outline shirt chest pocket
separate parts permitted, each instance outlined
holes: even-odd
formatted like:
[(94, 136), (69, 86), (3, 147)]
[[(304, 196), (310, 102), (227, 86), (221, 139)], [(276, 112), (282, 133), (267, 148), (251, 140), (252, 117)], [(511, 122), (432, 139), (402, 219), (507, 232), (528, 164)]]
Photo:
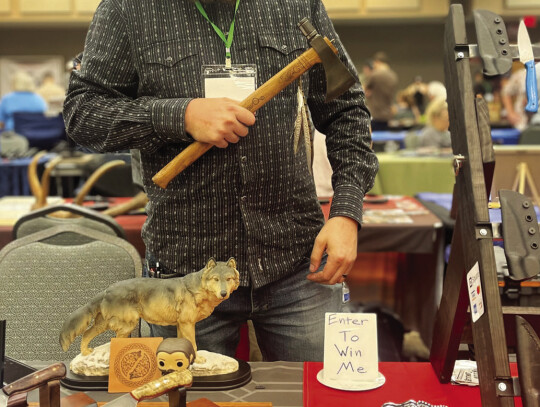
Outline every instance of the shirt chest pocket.
[[(268, 67), (269, 71), (263, 70), (269, 73), (269, 76), (265, 78), (260, 78), (263, 82), (267, 80), (286, 66), (307, 49), (307, 39), (299, 32), (291, 31), (279, 32), (281, 33), (269, 32), (262, 32), (258, 33), (258, 37), (259, 55), (261, 63)], [(290, 86), (285, 90), (289, 94), (295, 93), (295, 87)]]
[(182, 41), (168, 41), (154, 44), (143, 50), (142, 57), (144, 65), (142, 77), (143, 83), (155, 93), (162, 97), (170, 96), (195, 97), (200, 96), (200, 75), (201, 67), (199, 47), (196, 42)]

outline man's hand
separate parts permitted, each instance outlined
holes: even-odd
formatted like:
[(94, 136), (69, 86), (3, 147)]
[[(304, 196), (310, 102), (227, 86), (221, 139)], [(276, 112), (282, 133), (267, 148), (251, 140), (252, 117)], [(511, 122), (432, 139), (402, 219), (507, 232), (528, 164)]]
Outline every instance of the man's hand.
[[(331, 285), (343, 282), (351, 269), (357, 256), (357, 246), (358, 226), (357, 222), (350, 218), (344, 217), (335, 217), (328, 220), (317, 237), (312, 251), (310, 269), (311, 273), (307, 278), (318, 283)], [(326, 265), (323, 270), (319, 272), (315, 272), (319, 267), (325, 250), (328, 256)]]
[(248, 126), (255, 124), (255, 115), (248, 110), (240, 106), (238, 102), (227, 98), (201, 98), (194, 99), (188, 104), (185, 114), (185, 130), (197, 141), (211, 144), (221, 148), (227, 147), (229, 143), (237, 143), (241, 137), (245, 137), (248, 133)]

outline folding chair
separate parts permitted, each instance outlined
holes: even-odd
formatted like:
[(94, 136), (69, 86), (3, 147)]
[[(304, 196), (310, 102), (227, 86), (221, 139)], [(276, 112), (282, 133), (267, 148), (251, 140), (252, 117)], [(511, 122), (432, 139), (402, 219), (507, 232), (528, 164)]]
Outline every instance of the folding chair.
[[(136, 249), (124, 239), (80, 226), (64, 225), (46, 229), (11, 242), (0, 251), (0, 314), (7, 322), (6, 347), (6, 355), (19, 360), (34, 361), (69, 360), (80, 352), (80, 337), (74, 342), (68, 352), (63, 352), (59, 343), (59, 335), (61, 327), (69, 315), (79, 307), (85, 304), (95, 295), (117, 281), (142, 276), (142, 261)], [(63, 244), (59, 245), (54, 243), (61, 234), (86, 237), (86, 242), (78, 243), (84, 239), (63, 239)], [(97, 346), (110, 340), (112, 334), (99, 336), (92, 345)], [(66, 240), (72, 243), (66, 245)]]
[[(64, 225), (72, 225), (79, 226), (96, 230), (125, 239), (125, 233), (122, 227), (111, 217), (94, 210), (82, 206), (69, 204), (57, 204), (38, 209), (24, 215), (18, 219), (13, 228), (13, 240), (20, 238), (47, 228)], [(58, 211), (69, 212), (78, 217), (63, 218), (55, 217), (50, 215)], [(59, 238), (65, 237), (65, 234), (60, 234)], [(80, 237), (86, 240), (84, 236), (80, 235), (74, 237)]]

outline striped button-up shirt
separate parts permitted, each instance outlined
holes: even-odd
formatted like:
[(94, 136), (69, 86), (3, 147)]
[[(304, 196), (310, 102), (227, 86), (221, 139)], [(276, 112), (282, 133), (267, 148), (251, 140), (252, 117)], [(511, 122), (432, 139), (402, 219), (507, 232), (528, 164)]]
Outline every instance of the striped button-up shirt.
[[(148, 217), (142, 232), (147, 249), (168, 269), (184, 274), (201, 269), (210, 256), (223, 261), (233, 256), (237, 261), (242, 286), (260, 287), (293, 272), (298, 264), (309, 256), (316, 236), (325, 222), (306, 163), (305, 149), (294, 149), (294, 124), (297, 113), (297, 83), (292, 84), (261, 108), (248, 136), (224, 149), (213, 148), (174, 179), (164, 191), (152, 183), (151, 177), (194, 140), (184, 130), (184, 116), (187, 104), (194, 98), (203, 97), (201, 66), (224, 63), (225, 45), (191, 0), (103, 0), (97, 10), (88, 32), (81, 71), (72, 74), (64, 111), (68, 135), (78, 143), (102, 152), (129, 149), (140, 149), (144, 185), (149, 198)], [(372, 187), (378, 164), (370, 145), (369, 113), (365, 106), (363, 89), (359, 83), (337, 99), (325, 104), (325, 75), (320, 63), (304, 75), (303, 86), (315, 127), (326, 136), (328, 154), (334, 172), (332, 179), (334, 194), (330, 216), (347, 216), (361, 223), (363, 195)], [(307, 16), (321, 35), (334, 39), (342, 60), (356, 76), (356, 71), (341, 44), (320, 0), (241, 0), (236, 16), (234, 36), (231, 52), (233, 64), (256, 64), (258, 87), (310, 47), (296, 24)], [(233, 5), (216, 2), (204, 5), (209, 18), (225, 33), (229, 28), (234, 10)]]

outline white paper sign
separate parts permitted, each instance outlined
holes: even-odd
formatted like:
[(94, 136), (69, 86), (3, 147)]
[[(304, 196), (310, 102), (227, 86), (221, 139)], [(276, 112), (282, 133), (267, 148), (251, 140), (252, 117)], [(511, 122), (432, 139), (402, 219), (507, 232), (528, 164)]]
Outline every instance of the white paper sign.
[(470, 304), (470, 310), (473, 322), (473, 323), (477, 321), (484, 313), (483, 295), (482, 292), (479, 266), (477, 262), (471, 269), (467, 274), (467, 282)]
[(326, 313), (325, 324), (324, 376), (324, 380), (353, 381), (375, 381), (379, 375), (378, 366), (377, 327), (376, 314), (366, 313)]
[(205, 78), (205, 98), (212, 98), (227, 97), (233, 100), (242, 101), (250, 95), (255, 89), (255, 78), (251, 77), (233, 77), (229, 78)]

